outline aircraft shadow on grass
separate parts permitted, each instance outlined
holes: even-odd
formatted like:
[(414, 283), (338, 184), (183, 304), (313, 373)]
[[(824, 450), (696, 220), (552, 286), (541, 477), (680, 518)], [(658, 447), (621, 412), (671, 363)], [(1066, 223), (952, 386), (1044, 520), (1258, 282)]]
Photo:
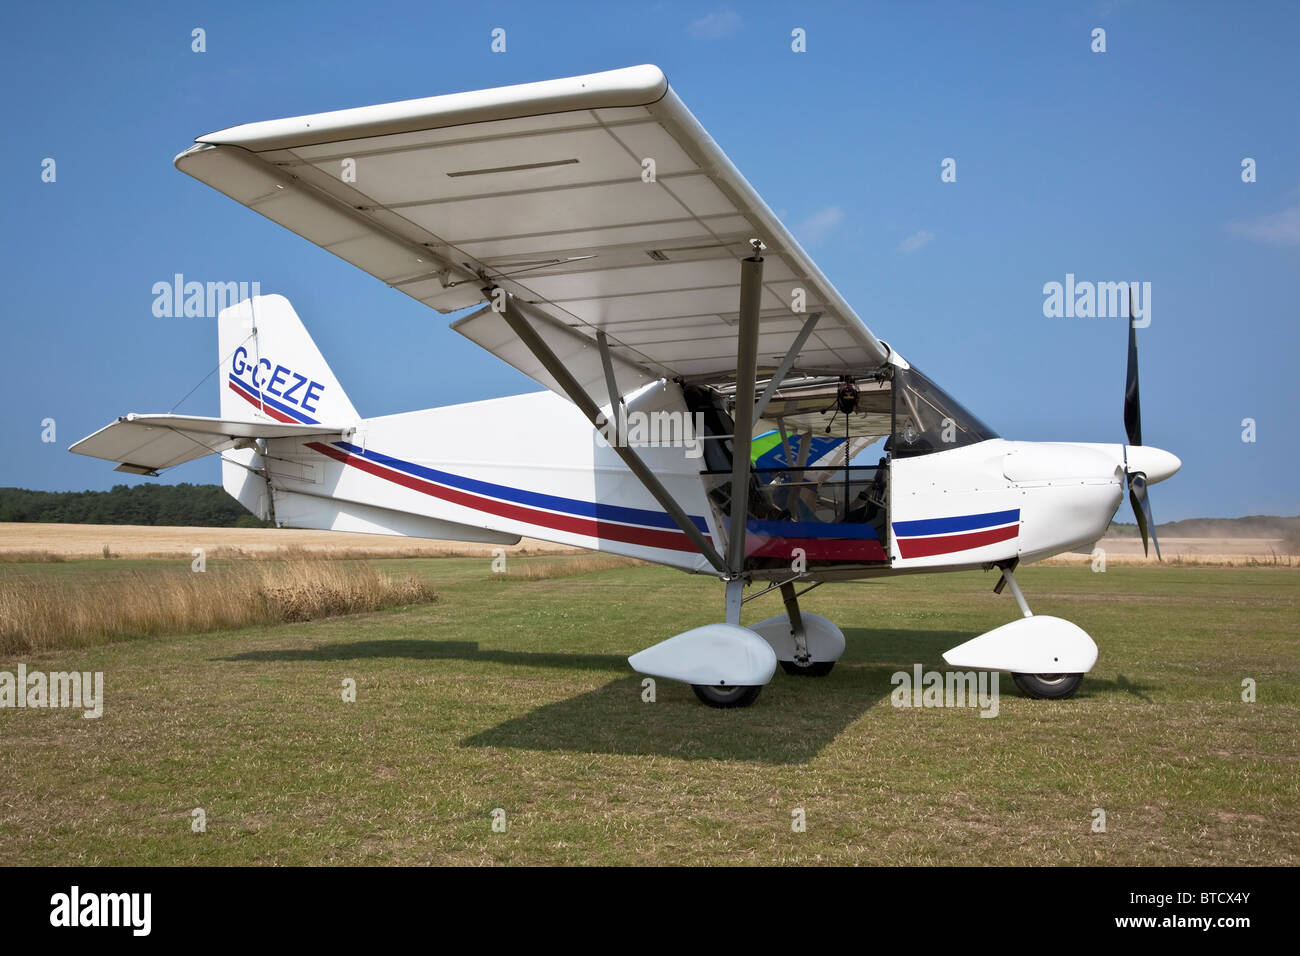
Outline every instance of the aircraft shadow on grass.
[(825, 678), (789, 677), (779, 670), (753, 706), (738, 711), (705, 708), (687, 686), (664, 680), (657, 681), (655, 704), (642, 701), (642, 676), (623, 677), (572, 698), (545, 705), (465, 739), (462, 747), (506, 747), (540, 750), (754, 762), (777, 765), (795, 765), (809, 762), (856, 720), (891, 694), (891, 675), (920, 661), (927, 668), (942, 668), (941, 652), (976, 635), (951, 631), (906, 631), (854, 628), (845, 630), (847, 651), (833, 672)]
[[(642, 676), (629, 674), (571, 698), (543, 705), (461, 741), (466, 747), (512, 747), (532, 750), (667, 756), (690, 759), (725, 759), (777, 764), (800, 764), (812, 759), (847, 727), (891, 692), (890, 675), (919, 661), (930, 667), (941, 666), (940, 652), (975, 635), (967, 633), (858, 629), (846, 630), (847, 652), (833, 673), (825, 678), (790, 678), (779, 671), (753, 708), (717, 711), (700, 704), (688, 687), (668, 680), (657, 680), (655, 704), (642, 701)], [(251, 651), (220, 659), (225, 661), (302, 662), (387, 658), (435, 661), (450, 660), (573, 670), (628, 671), (625, 655), (486, 649), (471, 641), (391, 639), (336, 642), (311, 647)]]
[[(699, 703), (689, 688), (673, 681), (657, 680), (655, 704), (643, 702), (642, 676), (630, 674), (570, 698), (544, 705), (464, 739), (462, 747), (507, 747), (534, 750), (732, 760), (782, 765), (806, 763), (894, 689), (890, 676), (919, 662), (926, 669), (944, 670), (942, 652), (976, 635), (968, 632), (847, 628), (847, 652), (830, 676), (823, 678), (792, 678), (779, 671), (752, 708), (716, 711)], [(225, 661), (331, 661), (381, 658), (483, 662), (522, 667), (551, 667), (570, 670), (627, 670), (626, 658), (622, 655), (482, 649), (477, 642), (408, 639), (333, 642), (314, 647), (251, 651), (219, 659)], [(1119, 690), (1147, 700), (1143, 687), (1120, 676), (1114, 681), (1088, 678), (1079, 697)], [(999, 688), (1004, 696), (1016, 693), (1008, 676)]]
[(416, 639), (390, 639), (386, 640), (364, 640), (324, 644), (314, 647), (251, 651), (217, 659), (223, 661), (252, 661), (275, 662), (356, 660), (375, 658), (426, 660), (458, 660), (472, 662), (497, 663), (525, 667), (551, 667), (580, 670), (614, 670), (627, 668), (627, 657), (614, 654), (581, 654), (557, 652), (517, 651), (505, 649), (482, 649), (477, 642)]

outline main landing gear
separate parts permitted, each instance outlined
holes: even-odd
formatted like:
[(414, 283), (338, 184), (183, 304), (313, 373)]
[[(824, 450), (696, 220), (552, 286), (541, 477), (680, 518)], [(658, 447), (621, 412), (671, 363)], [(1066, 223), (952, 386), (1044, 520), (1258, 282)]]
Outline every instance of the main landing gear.
[(1041, 699), (1065, 699), (1073, 696), (1080, 687), (1085, 673), (1091, 670), (1097, 659), (1097, 646), (1081, 628), (1060, 618), (1032, 614), (1014, 576), (1015, 562), (1001, 567), (1002, 575), (994, 590), (999, 594), (1008, 584), (1023, 614), (1021, 619), (994, 629), (948, 651), (942, 656), (950, 666), (983, 670), (1009, 671), (1019, 690), (1027, 697)]
[(842, 654), (846, 645), (842, 631), (826, 618), (799, 610), (797, 594), (792, 583), (778, 585), (785, 601), (786, 613), (745, 628), (739, 625), (740, 608), (744, 601), (741, 578), (727, 582), (727, 623), (707, 625), (671, 638), (628, 658), (630, 665), (639, 672), (690, 684), (697, 697), (707, 705), (719, 708), (745, 707), (753, 703), (774, 674), (778, 662), (787, 673), (802, 676), (826, 676)]

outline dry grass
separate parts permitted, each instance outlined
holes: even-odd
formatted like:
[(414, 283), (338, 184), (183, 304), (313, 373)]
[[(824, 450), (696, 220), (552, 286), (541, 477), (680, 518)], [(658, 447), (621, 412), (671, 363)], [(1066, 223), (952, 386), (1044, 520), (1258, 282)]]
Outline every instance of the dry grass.
[(203, 548), (209, 560), (277, 556), (307, 553), (347, 559), (370, 558), (491, 556), (500, 547), (510, 556), (579, 553), (585, 550), (527, 538), (512, 546), (345, 532), (262, 528), (225, 528), (0, 522), (0, 563), (103, 557), (142, 558), (189, 558), (194, 548)]
[[(1300, 567), (1300, 558), (1271, 551), (1258, 554), (1198, 554), (1190, 555), (1178, 552), (1170, 553), (1166, 550), (1162, 561), (1153, 550), (1148, 557), (1139, 554), (1106, 554), (1107, 566), (1155, 566), (1160, 564), (1177, 567), (1235, 568), (1289, 568)], [(1093, 560), (1090, 554), (1062, 554), (1037, 562), (1051, 567), (1089, 566)]]
[(68, 593), (68, 581), (59, 578), (18, 574), (0, 578), (0, 653), (17, 654), (91, 645), (127, 637), (203, 632), (240, 627), (301, 621), (437, 600), (433, 589), (413, 576), (395, 577), (365, 564), (342, 563), (331, 559), (301, 557), (291, 560), (247, 562), (197, 573), (187, 568), (127, 568), (78, 580), (74, 597)]
[[(1300, 554), (1286, 540), (1279, 538), (1220, 537), (1169, 537), (1160, 538), (1164, 565), (1179, 567), (1240, 567), (1257, 568), (1280, 567), (1300, 567)], [(1107, 566), (1156, 566), (1160, 564), (1154, 549), (1145, 555), (1140, 537), (1111, 535), (1103, 538), (1095, 545), (1105, 552)], [(1047, 566), (1089, 566), (1093, 560), (1090, 553), (1066, 553), (1049, 558), (1041, 563)]]
[(13, 550), (11, 551), (0, 551), (0, 563), (41, 563), (62, 562), (68, 559), (62, 554), (46, 550)]
[(1253, 568), (1276, 567), (1300, 567), (1300, 560), (1291, 555), (1272, 553), (1264, 556), (1217, 555), (1207, 556), (1187, 556), (1179, 554), (1172, 557), (1167, 563), (1176, 566), (1199, 567), (1249, 567)]
[[(433, 558), (482, 556), (489, 559), (494, 556), (488, 551), (479, 556), (478, 549), (486, 546), (470, 544), (460, 547), (453, 543), (429, 542), (447, 545), (443, 547), (417, 546), (405, 548), (388, 546), (371, 548), (330, 546), (318, 548), (294, 544), (277, 547), (248, 548), (224, 546), (203, 549), (208, 560), (292, 560), (298, 558), (350, 561), (372, 559)], [(46, 563), (95, 558), (137, 560), (166, 560), (191, 557), (192, 551), (164, 550), (133, 550), (123, 553), (112, 550), (105, 544), (101, 552), (92, 554), (70, 551), (64, 552), (45, 550), (0, 550), (0, 564)], [(498, 546), (512, 557), (528, 557), (587, 553), (586, 549), (555, 546), (529, 547), (522, 544), (509, 547)]]
[[(190, 559), (194, 548), (203, 548), (209, 561), (317, 556), (348, 560), (388, 558), (478, 557), (490, 560), (499, 549), (509, 557), (592, 554), (582, 549), (526, 538), (512, 546), (446, 541), (344, 532), (257, 528), (212, 528), (21, 523), (0, 523), (0, 564), (55, 562), (80, 558)], [(1300, 567), (1296, 542), (1281, 538), (1167, 536), (1161, 540), (1166, 564), (1213, 567)], [(1156, 565), (1155, 555), (1144, 557), (1140, 538), (1113, 534), (1100, 540), (1110, 565)], [(1050, 566), (1088, 566), (1092, 558), (1083, 554), (1063, 554), (1042, 562)]]
[(545, 580), (577, 576), (611, 569), (646, 566), (648, 562), (626, 557), (599, 555), (593, 555), (589, 557), (567, 557), (549, 561), (531, 561), (525, 564), (508, 565), (504, 572), (494, 573), (494, 577), (504, 580)]

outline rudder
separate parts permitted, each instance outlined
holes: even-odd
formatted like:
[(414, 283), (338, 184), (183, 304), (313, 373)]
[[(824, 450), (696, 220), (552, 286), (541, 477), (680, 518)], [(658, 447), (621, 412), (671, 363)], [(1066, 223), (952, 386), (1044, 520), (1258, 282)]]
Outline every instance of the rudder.
[(351, 425), (358, 421), (358, 414), (288, 300), (279, 295), (254, 296), (219, 313), (219, 350), (222, 358), (220, 404), (221, 417), (254, 420), (265, 417), (275, 421)]

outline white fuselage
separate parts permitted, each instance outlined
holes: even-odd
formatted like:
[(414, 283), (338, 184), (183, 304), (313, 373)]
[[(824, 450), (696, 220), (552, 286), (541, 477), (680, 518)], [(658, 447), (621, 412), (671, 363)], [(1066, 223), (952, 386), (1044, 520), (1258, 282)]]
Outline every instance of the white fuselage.
[[(362, 420), (345, 442), (275, 440), (260, 464), (255, 451), (227, 452), (225, 458), (268, 469), (275, 484), (275, 519), (285, 525), (502, 542), (525, 536), (630, 556), (695, 572), (712, 572), (711, 567), (573, 405), (549, 391)], [(1141, 463), (1152, 483), (1176, 471), (1177, 459), (1157, 449), (1101, 444), (1008, 441), (998, 439), (890, 462), (887, 536), (875, 566), (818, 567), (805, 578), (827, 580), (897, 573), (967, 569), (1015, 561), (1028, 562), (1089, 546), (1104, 534), (1124, 495), (1125, 469)], [(725, 527), (710, 505), (697, 452), (678, 447), (640, 447), (637, 451), (713, 543), (725, 540)], [(680, 389), (662, 382), (633, 397), (631, 409), (685, 411)], [(258, 511), (248, 468), (226, 464), (227, 490)], [(769, 569), (754, 576), (776, 578), (783, 573)]]
[(1028, 562), (1091, 545), (1104, 534), (1124, 495), (1123, 446), (1115, 445), (994, 440), (914, 458), (905, 458), (891, 463), (891, 567), (898, 570), (981, 566), (1016, 560)]

